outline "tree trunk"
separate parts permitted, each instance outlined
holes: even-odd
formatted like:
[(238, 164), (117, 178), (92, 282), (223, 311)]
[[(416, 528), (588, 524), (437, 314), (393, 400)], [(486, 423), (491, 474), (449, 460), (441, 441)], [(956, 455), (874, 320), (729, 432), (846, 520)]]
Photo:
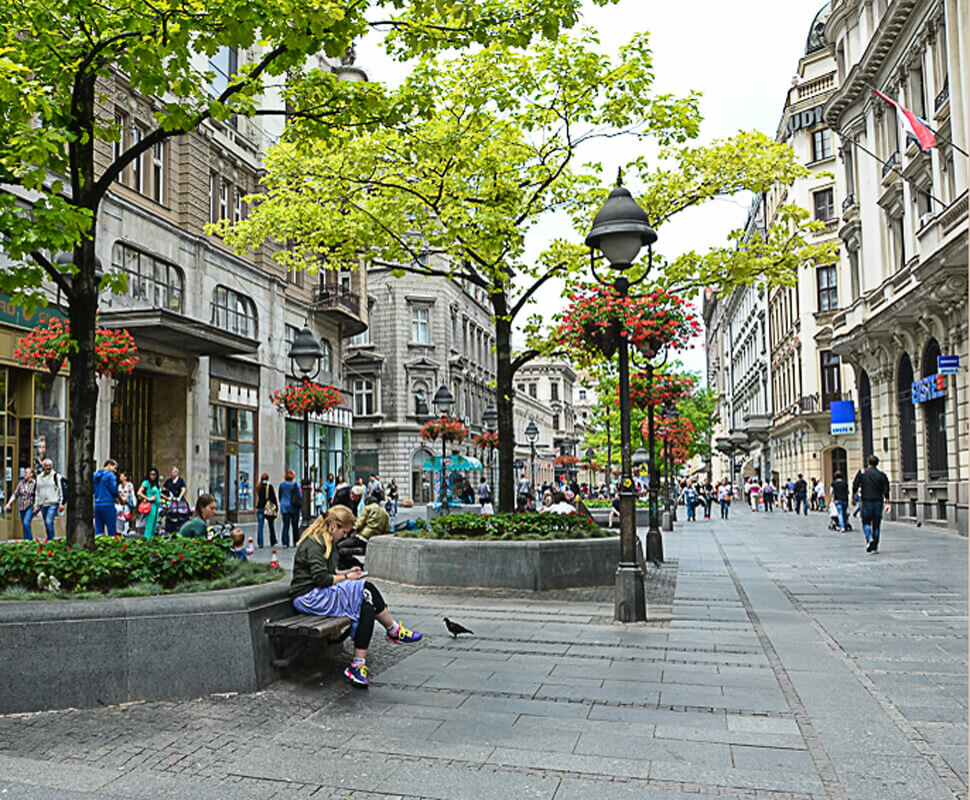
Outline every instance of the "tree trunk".
[(498, 413), (498, 424), (499, 444), (498, 448), (499, 470), (498, 487), (499, 513), (512, 513), (515, 508), (515, 483), (514, 460), (515, 438), (514, 413), (514, 396), (511, 343), (511, 322), (507, 318), (504, 297), (495, 294), (493, 301), (495, 319), (497, 368), (496, 373), (496, 405)]

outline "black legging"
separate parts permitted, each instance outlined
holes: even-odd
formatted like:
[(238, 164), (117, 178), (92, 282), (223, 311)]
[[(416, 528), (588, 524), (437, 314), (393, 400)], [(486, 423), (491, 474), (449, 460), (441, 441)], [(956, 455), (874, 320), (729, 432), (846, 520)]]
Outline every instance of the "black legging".
[(373, 632), (376, 615), (380, 613), (386, 608), (386, 604), (379, 590), (370, 581), (365, 581), (364, 586), (363, 598), (354, 639), (354, 645), (356, 649), (364, 650), (368, 649)]

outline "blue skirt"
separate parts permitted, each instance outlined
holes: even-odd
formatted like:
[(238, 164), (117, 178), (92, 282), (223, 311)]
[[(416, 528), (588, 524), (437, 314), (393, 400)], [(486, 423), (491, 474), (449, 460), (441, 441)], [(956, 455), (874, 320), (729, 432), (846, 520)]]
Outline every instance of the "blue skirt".
[(364, 580), (345, 580), (326, 588), (314, 588), (309, 592), (294, 599), (293, 604), (298, 612), (332, 617), (347, 616), (354, 622), (350, 631), (355, 632), (360, 613), (360, 608), (363, 600)]

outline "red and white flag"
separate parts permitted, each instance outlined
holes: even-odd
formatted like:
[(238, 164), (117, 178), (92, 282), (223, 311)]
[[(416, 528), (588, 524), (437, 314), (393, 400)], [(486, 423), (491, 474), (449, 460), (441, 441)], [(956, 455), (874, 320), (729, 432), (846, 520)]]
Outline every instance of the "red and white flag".
[(894, 106), (897, 110), (899, 121), (907, 136), (917, 143), (922, 153), (929, 153), (932, 148), (936, 146), (936, 138), (933, 132), (925, 122), (914, 113), (884, 94), (876, 90), (872, 92), (878, 97)]

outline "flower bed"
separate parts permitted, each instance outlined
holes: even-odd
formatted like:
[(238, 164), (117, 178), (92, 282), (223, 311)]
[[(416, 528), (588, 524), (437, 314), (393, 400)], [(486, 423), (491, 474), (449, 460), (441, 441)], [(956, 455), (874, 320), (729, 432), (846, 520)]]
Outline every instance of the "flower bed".
[(462, 540), (554, 540), (598, 538), (614, 535), (604, 531), (594, 522), (579, 514), (534, 513), (482, 515), (474, 513), (454, 513), (434, 518), (427, 529), (418, 529), (398, 532), (398, 536), (405, 538), (445, 539)]

